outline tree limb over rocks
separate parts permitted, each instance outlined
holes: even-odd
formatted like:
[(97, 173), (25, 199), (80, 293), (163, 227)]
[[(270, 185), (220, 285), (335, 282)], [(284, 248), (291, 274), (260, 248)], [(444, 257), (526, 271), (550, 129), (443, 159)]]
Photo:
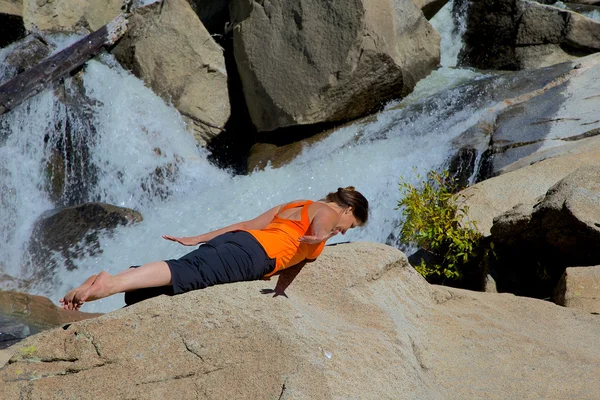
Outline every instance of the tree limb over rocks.
[(0, 86), (0, 115), (10, 111), (27, 99), (36, 95), (41, 92), (52, 82), (66, 75), (100, 53), (103, 47), (109, 47), (115, 44), (127, 31), (127, 18), (126, 14), (121, 14), (106, 25), (56, 54), (48, 58), (37, 65), (23, 72)]

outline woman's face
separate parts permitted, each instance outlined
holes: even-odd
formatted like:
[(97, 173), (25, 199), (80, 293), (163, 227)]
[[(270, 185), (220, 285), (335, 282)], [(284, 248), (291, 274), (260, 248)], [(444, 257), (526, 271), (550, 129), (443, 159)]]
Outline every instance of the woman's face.
[(360, 225), (353, 214), (353, 210), (350, 206), (349, 208), (344, 209), (336, 226), (334, 227), (333, 232), (335, 234), (341, 233), (343, 236), (348, 230)]

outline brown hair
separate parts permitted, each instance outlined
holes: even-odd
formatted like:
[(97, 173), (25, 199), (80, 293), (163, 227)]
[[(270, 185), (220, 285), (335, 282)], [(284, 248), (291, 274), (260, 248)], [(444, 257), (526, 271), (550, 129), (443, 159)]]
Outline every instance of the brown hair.
[(360, 225), (364, 225), (368, 219), (368, 200), (352, 186), (349, 186), (345, 188), (338, 188), (337, 192), (331, 192), (323, 199), (321, 201), (331, 202), (336, 204), (343, 208), (352, 207), (354, 216), (358, 221)]

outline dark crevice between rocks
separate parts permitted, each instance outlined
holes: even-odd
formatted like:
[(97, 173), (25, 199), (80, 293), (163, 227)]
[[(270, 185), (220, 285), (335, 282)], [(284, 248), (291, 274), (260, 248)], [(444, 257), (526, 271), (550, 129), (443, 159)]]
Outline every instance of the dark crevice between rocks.
[(23, 39), (27, 33), (24, 26), (22, 17), (3, 13), (0, 13), (0, 48), (6, 47), (8, 45), (16, 41)]
[[(224, 56), (228, 79), (228, 86), (231, 114), (222, 132), (208, 143), (207, 148), (211, 154), (207, 159), (219, 168), (227, 169), (237, 174), (246, 174), (248, 155), (251, 147), (256, 141), (256, 129), (252, 123), (247, 107), (234, 55), (233, 32), (226, 28), (226, 23), (229, 19), (229, 14), (226, 6), (224, 10), (214, 11), (218, 17), (209, 17), (199, 14), (200, 18), (215, 40), (224, 50)], [(200, 2), (194, 8), (197, 13), (202, 12)]]

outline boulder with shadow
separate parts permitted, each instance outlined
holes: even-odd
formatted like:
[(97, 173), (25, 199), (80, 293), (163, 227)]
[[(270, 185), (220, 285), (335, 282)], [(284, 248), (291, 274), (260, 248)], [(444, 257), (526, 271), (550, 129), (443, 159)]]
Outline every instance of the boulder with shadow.
[(25, 272), (25, 276), (30, 276), (36, 281), (43, 279), (51, 279), (57, 266), (64, 264), (68, 270), (76, 269), (75, 260), (83, 256), (91, 256), (103, 252), (97, 240), (101, 234), (110, 234), (115, 228), (142, 221), (142, 216), (138, 211), (97, 202), (83, 204), (50, 211), (43, 215), (35, 224), (29, 246), (29, 253), (31, 257), (31, 264)]
[(494, 268), (496, 282), (500, 291), (506, 291), (534, 297), (549, 298), (566, 268), (573, 266), (591, 266), (600, 264), (600, 165), (580, 167), (550, 188), (544, 196), (534, 203), (521, 203), (495, 219), (491, 231), (491, 238), (496, 246), (498, 258)]
[(600, 22), (573, 11), (526, 0), (484, 0), (478, 1), (458, 0), (454, 3), (454, 7), (463, 7), (462, 3), (468, 2), (464, 40), (465, 44), (459, 56), (459, 61), (461, 65), (485, 69), (513, 70), (538, 68), (562, 62), (600, 51)]
[(353, 119), (379, 109), (389, 100), (402, 97), (411, 92), (418, 81), (426, 76), (439, 64), (440, 38), (418, 7), (409, 0), (380, 0), (372, 1), (354, 0), (342, 3), (317, 1), (255, 2), (247, 0), (230, 2), (230, 12), (233, 25), (234, 54), (249, 112), (253, 123), (259, 131), (270, 131), (284, 127)]

